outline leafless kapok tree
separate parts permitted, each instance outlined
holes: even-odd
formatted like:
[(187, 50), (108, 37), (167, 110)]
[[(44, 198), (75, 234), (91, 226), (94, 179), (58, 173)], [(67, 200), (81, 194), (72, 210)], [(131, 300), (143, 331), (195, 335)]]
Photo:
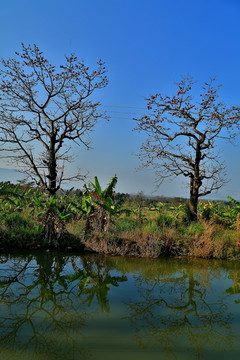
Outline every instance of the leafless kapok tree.
[[(78, 179), (83, 177), (78, 173), (67, 177), (64, 172), (64, 164), (73, 160), (69, 152), (73, 143), (89, 147), (90, 141), (89, 136), (99, 118), (104, 117), (102, 113), (98, 111), (100, 103), (92, 101), (92, 96), (95, 90), (103, 88), (107, 85), (106, 70), (102, 61), (98, 61), (96, 70), (91, 70), (73, 55), (65, 58), (65, 63), (57, 69), (49, 62), (37, 46), (26, 46), (22, 43), (22, 51), (13, 58), (6, 60), (2, 59), (0, 69), (0, 145), (1, 155), (17, 163), (19, 169), (29, 176), (46, 192), (49, 197), (55, 195), (64, 180)], [(56, 238), (57, 227), (54, 218), (54, 213), (50, 211), (46, 216), (45, 227), (45, 238), (49, 243)]]
[(238, 122), (240, 118), (240, 109), (236, 107), (228, 107), (218, 101), (218, 96), (219, 86), (216, 86), (214, 79), (205, 84), (202, 88), (198, 103), (193, 101), (192, 88), (194, 84), (192, 78), (183, 78), (177, 85), (177, 91), (175, 95), (171, 96), (165, 96), (159, 93), (147, 99), (147, 104), (148, 114), (138, 119), (134, 119), (139, 123), (135, 129), (147, 133), (147, 140), (142, 146), (139, 156), (144, 166), (152, 166), (156, 169), (157, 177), (160, 184), (165, 178), (182, 175), (190, 180), (190, 212), (192, 220), (197, 220), (197, 207), (199, 198), (207, 195), (219, 189), (227, 181), (225, 170), (223, 164), (214, 150), (217, 145), (217, 140), (221, 137), (228, 137), (227, 130), (229, 130), (233, 124)]
[[(104, 116), (98, 110), (100, 103), (91, 101), (91, 96), (95, 90), (105, 87), (107, 83), (106, 72), (104, 64), (100, 59), (96, 70), (92, 71), (82, 62), (73, 55), (65, 58), (65, 64), (60, 66), (58, 70), (47, 60), (37, 46), (26, 46), (22, 43), (22, 53), (16, 53), (16, 58), (1, 60), (0, 77), (0, 135), (1, 149), (7, 152), (6, 157), (16, 162), (23, 171), (33, 179), (51, 196), (55, 194), (60, 187), (63, 180), (69, 180), (64, 173), (64, 163), (73, 160), (69, 154), (72, 143), (89, 147), (90, 142), (89, 135), (99, 118)], [(71, 176), (71, 179), (80, 177), (78, 174)]]

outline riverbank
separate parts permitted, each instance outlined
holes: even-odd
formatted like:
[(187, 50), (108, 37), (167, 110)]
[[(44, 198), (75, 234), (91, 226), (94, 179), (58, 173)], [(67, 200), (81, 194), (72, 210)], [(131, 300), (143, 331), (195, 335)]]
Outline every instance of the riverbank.
[(184, 229), (165, 228), (162, 232), (154, 232), (143, 230), (134, 231), (130, 233), (110, 234), (93, 234), (91, 238), (83, 240), (83, 243), (86, 249), (99, 253), (104, 254), (127, 256), (146, 257), (155, 258), (163, 256), (173, 257), (184, 256), (213, 259), (236, 259), (240, 258), (240, 232), (237, 230), (226, 229), (220, 225), (201, 222), (193, 224)]
[[(84, 220), (71, 221), (66, 224), (66, 230), (61, 242), (56, 248), (60, 250), (73, 250), (103, 254), (126, 256), (155, 258), (163, 256), (172, 257), (185, 256), (202, 258), (227, 259), (236, 259), (240, 258), (240, 231), (235, 228), (231, 229), (222, 224), (202, 220), (196, 223), (184, 223), (180, 221), (173, 222), (169, 221), (159, 222), (159, 218), (152, 216), (151, 220), (140, 221), (131, 217), (122, 217), (116, 220), (108, 232), (93, 231), (83, 235)], [(0, 247), (2, 250), (7, 249), (49, 249), (54, 248), (42, 240), (42, 227), (23, 219), (18, 213), (12, 216), (12, 221), (1, 225), (0, 236)]]
[(15, 185), (8, 183), (1, 183), (0, 212), (0, 249), (55, 249), (64, 250), (69, 249), (114, 255), (156, 258), (162, 256), (168, 257), (183, 256), (222, 259), (240, 259), (240, 202), (231, 198), (226, 202), (203, 201), (198, 203), (198, 221), (192, 222), (187, 199), (166, 199), (161, 202), (157, 199), (148, 199), (139, 194), (135, 196), (130, 196), (123, 194), (108, 193), (111, 184), (104, 191), (100, 189), (95, 177), (97, 193), (89, 190), (84, 193), (77, 191), (64, 192), (49, 199), (40, 189)]

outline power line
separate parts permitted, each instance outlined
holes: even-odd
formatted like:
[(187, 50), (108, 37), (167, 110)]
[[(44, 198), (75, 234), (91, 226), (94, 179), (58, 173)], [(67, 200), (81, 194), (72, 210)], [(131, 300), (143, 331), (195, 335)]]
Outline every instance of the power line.
[(121, 117), (112, 117), (112, 116), (109, 118), (114, 119), (122, 119), (133, 120), (133, 118)]
[(138, 107), (134, 106), (130, 106), (116, 105), (107, 105), (101, 104), (102, 107), (106, 107), (121, 108), (127, 108), (134, 109), (145, 110), (146, 112), (146, 108)]
[[(112, 110), (104, 109), (107, 115), (109, 114), (109, 117), (113, 119), (124, 119), (131, 120), (134, 118), (127, 117), (123, 117), (111, 116), (111, 114), (110, 113), (117, 114), (134, 115), (143, 116), (143, 113), (136, 112), (124, 111)], [(130, 109), (145, 110), (146, 112), (146, 109), (144, 108), (133, 106), (115, 105), (107, 105), (101, 104), (103, 105), (99, 105), (103, 108), (108, 108), (125, 109)]]
[(110, 110), (106, 110), (107, 113), (111, 112), (112, 113), (126, 114), (133, 115), (143, 115), (140, 113), (130, 112), (116, 111)]

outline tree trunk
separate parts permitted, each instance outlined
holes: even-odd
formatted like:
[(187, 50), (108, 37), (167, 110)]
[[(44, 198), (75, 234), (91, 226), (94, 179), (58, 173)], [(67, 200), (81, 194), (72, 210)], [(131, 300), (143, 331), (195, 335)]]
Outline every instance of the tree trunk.
[(57, 248), (61, 243), (63, 239), (65, 232), (65, 226), (63, 222), (59, 219), (58, 218), (55, 209), (51, 206), (47, 211), (44, 217), (43, 221), (44, 225), (43, 238), (44, 244), (45, 244), (52, 248)]
[(57, 191), (59, 187), (57, 187), (57, 169), (56, 152), (55, 148), (56, 142), (56, 136), (54, 132), (54, 126), (52, 123), (52, 132), (51, 136), (49, 149), (48, 154), (48, 189), (47, 189), (50, 196), (54, 196)]
[(204, 139), (200, 139), (196, 147), (195, 152), (194, 170), (190, 178), (190, 200), (189, 204), (190, 214), (190, 220), (193, 221), (197, 221), (198, 217), (198, 209), (197, 211), (199, 196), (199, 190), (202, 184), (202, 182), (200, 174), (201, 151), (201, 144)]
[(90, 231), (94, 230), (92, 229), (91, 218), (90, 219), (91, 215), (87, 215), (84, 225), (83, 232), (83, 238), (85, 239), (88, 234), (92, 232)]
[(198, 205), (198, 196), (195, 194), (191, 194), (190, 197), (189, 205), (190, 215), (190, 220), (193, 221), (197, 221), (198, 217), (197, 209)]
[(110, 228), (111, 222), (111, 216), (107, 211), (102, 208), (101, 207), (98, 211), (94, 213), (87, 216), (84, 227), (83, 234), (84, 237), (88, 234), (95, 230), (101, 232), (108, 232)]
[(190, 181), (190, 199), (189, 204), (190, 216), (190, 220), (193, 221), (197, 221), (198, 217), (198, 209), (197, 211), (199, 196), (199, 189), (201, 184), (200, 183), (197, 178), (192, 177)]
[[(59, 246), (64, 235), (65, 231), (65, 226), (63, 222), (59, 218), (55, 210), (53, 205), (48, 208), (44, 217), (44, 243), (51, 247), (55, 248)], [(55, 146), (56, 144), (56, 136), (54, 130), (54, 125), (55, 124), (51, 123), (51, 130), (50, 145), (48, 151), (48, 159), (46, 162), (48, 170), (48, 176), (47, 174), (48, 182), (47, 191), (49, 200), (53, 196), (54, 196), (59, 188), (57, 185), (57, 166)]]

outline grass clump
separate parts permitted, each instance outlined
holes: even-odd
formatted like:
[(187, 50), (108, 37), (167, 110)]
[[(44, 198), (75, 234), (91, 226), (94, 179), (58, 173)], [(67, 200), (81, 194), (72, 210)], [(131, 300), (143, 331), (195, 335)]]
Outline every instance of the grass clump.
[(33, 226), (32, 222), (31, 222), (25, 218), (19, 213), (13, 213), (11, 214), (6, 214), (1, 216), (1, 223), (2, 227), (6, 229), (8, 231), (12, 231), (20, 229), (20, 228), (25, 229), (30, 228)]
[(158, 227), (164, 229), (162, 228), (172, 227), (176, 227), (178, 223), (174, 217), (170, 214), (164, 213), (160, 215), (159, 215), (156, 220)]
[(132, 218), (128, 217), (122, 217), (118, 219), (115, 222), (113, 229), (113, 231), (117, 233), (126, 232), (132, 232), (142, 227), (142, 223), (137, 219)]
[(42, 226), (18, 213), (14, 213), (10, 214), (1, 214), (0, 219), (1, 223), (0, 228), (1, 237), (0, 238), (0, 246), (4, 247), (13, 248), (18, 247), (16, 248), (21, 248), (36, 247), (39, 243), (42, 231)]

